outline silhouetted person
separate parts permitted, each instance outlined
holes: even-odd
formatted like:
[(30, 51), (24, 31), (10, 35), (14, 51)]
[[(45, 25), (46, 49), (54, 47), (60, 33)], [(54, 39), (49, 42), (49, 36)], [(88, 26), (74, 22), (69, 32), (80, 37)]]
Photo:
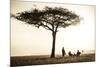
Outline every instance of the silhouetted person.
[(65, 54), (64, 46), (62, 49), (62, 56), (64, 57), (66, 53)]
[(68, 54), (69, 56), (73, 56), (73, 55), (70, 50)]
[(77, 52), (77, 56), (80, 56), (81, 53), (78, 49)]

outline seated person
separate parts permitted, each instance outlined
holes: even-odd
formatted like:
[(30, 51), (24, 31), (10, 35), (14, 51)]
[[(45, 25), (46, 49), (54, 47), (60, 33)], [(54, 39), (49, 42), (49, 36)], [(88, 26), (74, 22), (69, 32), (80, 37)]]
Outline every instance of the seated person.
[(69, 56), (73, 56), (73, 55), (70, 50), (68, 54)]
[(78, 49), (77, 52), (77, 56), (80, 56), (81, 53)]

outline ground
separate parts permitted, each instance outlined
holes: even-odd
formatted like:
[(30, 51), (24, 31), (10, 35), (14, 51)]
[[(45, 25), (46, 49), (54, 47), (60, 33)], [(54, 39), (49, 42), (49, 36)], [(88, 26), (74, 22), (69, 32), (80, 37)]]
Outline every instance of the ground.
[(11, 57), (11, 66), (19, 66), (32, 65), (37, 65), (50, 64), (55, 64), (66, 63), (70, 63), (83, 62), (91, 62), (95, 61), (95, 54), (83, 54), (83, 55), (76, 57), (78, 56), (71, 56), (73, 57), (69, 56), (61, 57), (62, 56), (57, 56), (54, 58), (50, 58), (50, 57), (45, 55), (39, 56), (21, 56)]

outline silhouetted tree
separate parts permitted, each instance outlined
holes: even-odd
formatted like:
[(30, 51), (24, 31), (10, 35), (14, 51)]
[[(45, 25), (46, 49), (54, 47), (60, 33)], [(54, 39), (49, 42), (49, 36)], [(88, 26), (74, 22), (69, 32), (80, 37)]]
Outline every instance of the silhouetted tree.
[(37, 27), (37, 28), (42, 27), (46, 29), (51, 31), (52, 33), (53, 40), (52, 45), (51, 59), (52, 58), (56, 57), (55, 56), (55, 48), (56, 34), (58, 32), (58, 28), (63, 28), (67, 27), (71, 25), (74, 25), (80, 22), (80, 17), (71, 11), (70, 11), (67, 9), (59, 7), (53, 7), (55, 8), (48, 7), (46, 7), (42, 10), (36, 9), (36, 8), (32, 10), (28, 11), (25, 11), (18, 13), (14, 16), (12, 16), (21, 21), (23, 21), (31, 25), (33, 25)]

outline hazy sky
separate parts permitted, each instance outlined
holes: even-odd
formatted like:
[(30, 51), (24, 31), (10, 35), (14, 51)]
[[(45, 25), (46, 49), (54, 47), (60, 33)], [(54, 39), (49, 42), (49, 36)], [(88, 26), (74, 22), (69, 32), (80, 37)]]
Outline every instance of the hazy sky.
[[(79, 15), (84, 19), (82, 20), (81, 20), (80, 24), (79, 24), (75, 26), (71, 26), (63, 29), (64, 28), (59, 29), (59, 32), (57, 33), (56, 46), (56, 54), (61, 54), (61, 50), (63, 46), (64, 47), (67, 53), (70, 50), (75, 51), (79, 49), (80, 50), (95, 50), (95, 6), (89, 5), (75, 5), (65, 4), (49, 3), (45, 3), (29, 2), (24, 2), (12, 1), (11, 4), (11, 12), (12, 14), (16, 14), (16, 13), (32, 9), (33, 8), (37, 8), (42, 9), (46, 6), (53, 7), (61, 7), (66, 8), (74, 12)], [(32, 55), (42, 55), (42, 54), (44, 55), (51, 54), (52, 42), (52, 35), (50, 31), (43, 28), (42, 27), (40, 28), (39, 29), (33, 26), (26, 24), (25, 23), (13, 18), (11, 18), (11, 56), (15, 56)]]

